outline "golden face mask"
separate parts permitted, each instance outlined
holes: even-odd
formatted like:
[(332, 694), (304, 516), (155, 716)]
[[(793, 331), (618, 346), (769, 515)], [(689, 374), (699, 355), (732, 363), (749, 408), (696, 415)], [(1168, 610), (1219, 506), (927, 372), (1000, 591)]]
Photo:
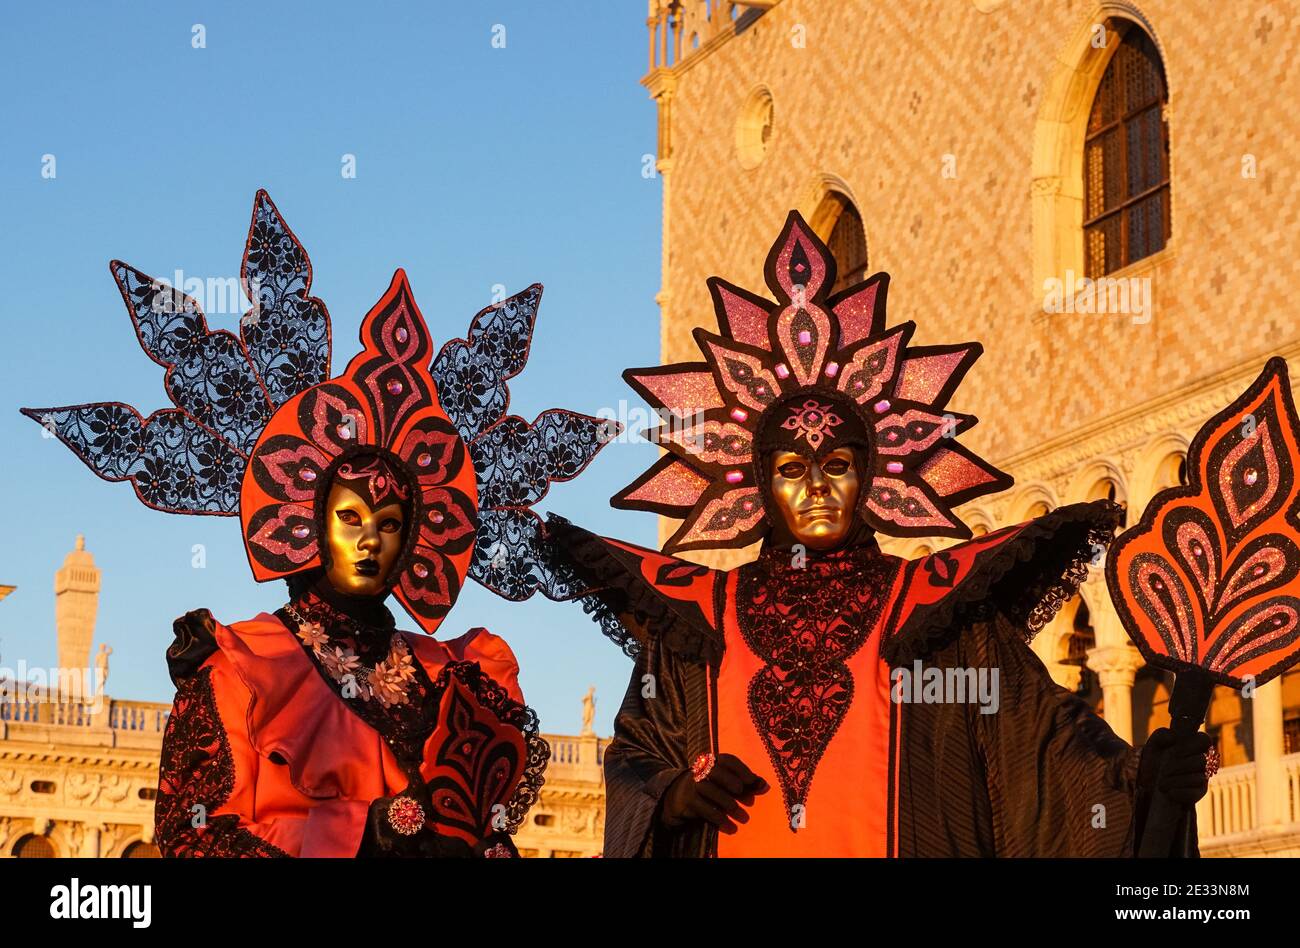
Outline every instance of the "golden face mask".
[(789, 451), (776, 451), (771, 458), (771, 494), (789, 531), (798, 543), (815, 550), (830, 550), (839, 545), (847, 536), (853, 524), (860, 490), (860, 482), (853, 450), (849, 448), (838, 448), (817, 459)]
[(346, 485), (337, 481), (331, 487), (327, 500), (325, 515), (326, 538), (329, 560), (326, 576), (331, 586), (338, 592), (353, 596), (379, 596), (386, 593), (391, 572), (403, 548), (405, 536), (405, 515), (402, 504), (394, 502), (373, 510), (365, 499)]

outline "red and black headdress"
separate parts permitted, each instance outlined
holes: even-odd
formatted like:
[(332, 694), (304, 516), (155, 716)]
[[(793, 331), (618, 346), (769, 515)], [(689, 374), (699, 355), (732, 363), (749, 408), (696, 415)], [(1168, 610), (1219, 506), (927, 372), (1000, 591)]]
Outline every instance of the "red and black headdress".
[(743, 547), (761, 538), (771, 528), (763, 500), (762, 439), (781, 431), (790, 445), (806, 445), (813, 454), (825, 450), (839, 438), (864, 439), (869, 469), (860, 508), (862, 517), (878, 532), (900, 536), (971, 536), (951, 508), (971, 498), (1010, 487), (1012, 479), (959, 444), (955, 437), (976, 423), (975, 417), (945, 410), (954, 390), (983, 349), (978, 343), (909, 348), (914, 322), (886, 329), (887, 274), (881, 273), (832, 296), (837, 266), (829, 250), (793, 210), (765, 262), (765, 277), (776, 303), (714, 277), (709, 280), (720, 334), (698, 329), (693, 333), (706, 361), (626, 371), (623, 376), (667, 422), (647, 435), (670, 452), (613, 499), (614, 506), (685, 519), (663, 551)]
[[(330, 378), (330, 321), (324, 303), (309, 295), (312, 272), (307, 255), (264, 191), (257, 192), (242, 268), (243, 289), (254, 305), (240, 320), (240, 334), (210, 329), (196, 300), (116, 260), (110, 264), (144, 351), (166, 369), (164, 384), (175, 406), (146, 417), (120, 401), (22, 411), (68, 445), (97, 475), (109, 480), (130, 480), (140, 500), (154, 509), (181, 514), (240, 515), (251, 571), (260, 582), (320, 567), (323, 495), (338, 472), (367, 477), (368, 488), (384, 493), (390, 488), (410, 506), (412, 526), (395, 572), (394, 594), (423, 630), (431, 633), (452, 606), (467, 575), (508, 599), (528, 599), (537, 588), (555, 600), (572, 596), (571, 583), (545, 552), (533, 507), (553, 482), (575, 478), (617, 429), (610, 422), (560, 409), (545, 411), (532, 423), (508, 414), (508, 383), (525, 364), (542, 289), (539, 283), (475, 315), (465, 339), (453, 339), (437, 351), (402, 270), (397, 271), (388, 290), (362, 321), (362, 350), (338, 377)], [(387, 484), (394, 472), (403, 483)]]

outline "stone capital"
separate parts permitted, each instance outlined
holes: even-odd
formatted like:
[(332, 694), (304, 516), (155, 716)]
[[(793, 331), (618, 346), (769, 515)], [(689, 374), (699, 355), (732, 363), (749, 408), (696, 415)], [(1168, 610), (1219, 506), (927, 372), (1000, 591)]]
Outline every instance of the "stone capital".
[(1089, 649), (1087, 653), (1087, 666), (1098, 675), (1099, 681), (1103, 688), (1119, 685), (1131, 687), (1134, 682), (1136, 672), (1145, 664), (1139, 651), (1130, 645), (1122, 646), (1102, 646)]

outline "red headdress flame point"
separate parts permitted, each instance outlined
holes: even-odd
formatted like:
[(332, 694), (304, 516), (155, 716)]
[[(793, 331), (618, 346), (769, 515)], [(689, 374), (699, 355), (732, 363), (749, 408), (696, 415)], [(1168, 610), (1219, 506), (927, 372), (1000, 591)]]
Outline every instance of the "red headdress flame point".
[(755, 467), (754, 445), (768, 407), (802, 391), (852, 405), (872, 435), (868, 494), (860, 508), (870, 524), (879, 532), (900, 536), (971, 536), (951, 508), (971, 498), (1009, 488), (1012, 479), (959, 444), (955, 437), (976, 423), (976, 417), (944, 411), (950, 397), (982, 350), (978, 343), (908, 348), (916, 324), (907, 322), (886, 330), (887, 273), (879, 273), (831, 297), (837, 267), (829, 251), (796, 211), (791, 212), (765, 263), (765, 278), (775, 303), (714, 277), (709, 280), (720, 334), (698, 329), (693, 333), (706, 361), (625, 371), (624, 379), (669, 421), (646, 435), (670, 452), (611, 500), (614, 506), (685, 519), (663, 550), (667, 553), (702, 548), (736, 548), (756, 541), (769, 529)]
[(1107, 556), (1106, 575), (1111, 598), (1129, 635), (1150, 664), (1179, 673), (1204, 673), (1217, 683), (1241, 689), (1248, 679), (1262, 685), (1300, 660), (1300, 486), (1295, 475), (1300, 463), (1300, 433), (1285, 361), (1274, 357), (1247, 391), (1203, 426), (1192, 441), (1187, 459), (1188, 485), (1163, 490), (1152, 499), (1138, 524), (1120, 535)]
[(240, 514), (246, 546), (255, 579), (267, 581), (321, 565), (318, 504), (336, 468), (347, 458), (365, 451), (393, 455), (414, 480), (411, 526), (393, 592), (406, 609), (429, 632), (449, 610), (467, 573), (475, 536), (477, 498), (474, 467), (469, 463), (466, 446), (439, 405), (429, 367), (433, 350), (427, 327), (411, 295), (405, 272), (398, 269), (387, 292), (365, 317), (360, 331), (364, 350), (353, 358), (342, 375), (307, 389), (280, 406), (253, 449), (241, 488)]

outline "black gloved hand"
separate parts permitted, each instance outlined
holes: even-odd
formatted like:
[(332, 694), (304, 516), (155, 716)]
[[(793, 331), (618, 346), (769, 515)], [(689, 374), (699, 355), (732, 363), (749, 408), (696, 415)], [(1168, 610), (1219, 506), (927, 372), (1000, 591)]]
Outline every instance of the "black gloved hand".
[(1160, 728), (1153, 732), (1143, 749), (1139, 772), (1139, 781), (1182, 806), (1192, 806), (1208, 793), (1208, 778), (1206, 774), (1206, 754), (1211, 744), (1210, 735), (1199, 731), (1184, 740), (1178, 740), (1169, 728)]
[(461, 839), (436, 833), (426, 825), (415, 834), (405, 835), (398, 833), (389, 822), (388, 810), (396, 797), (381, 797), (371, 802), (368, 810), (366, 826), (357, 855), (358, 858), (469, 858), (474, 854), (470, 846)]
[(734, 755), (724, 754), (718, 756), (711, 771), (703, 781), (695, 782), (693, 773), (687, 771), (678, 776), (665, 792), (660, 819), (664, 826), (672, 828), (693, 820), (702, 820), (714, 826), (722, 833), (733, 834), (737, 832), (737, 823), (746, 823), (749, 818), (744, 808), (752, 805), (757, 794), (767, 793), (770, 788), (766, 781), (756, 775)]

